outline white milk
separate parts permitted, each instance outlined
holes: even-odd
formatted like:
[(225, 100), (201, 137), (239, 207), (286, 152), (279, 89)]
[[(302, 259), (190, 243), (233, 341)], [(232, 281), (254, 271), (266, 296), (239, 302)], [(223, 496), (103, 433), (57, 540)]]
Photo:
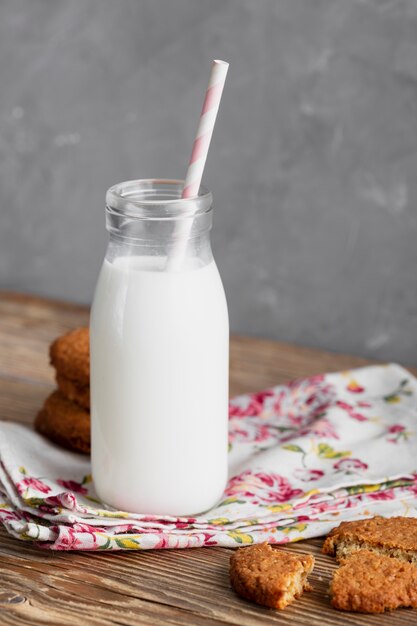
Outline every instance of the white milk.
[(94, 482), (99, 498), (121, 510), (148, 514), (192, 515), (210, 508), (221, 497), (227, 476), (228, 362), (228, 320), (226, 300), (220, 277), (214, 260), (202, 267), (192, 260), (183, 272), (163, 272), (166, 260), (160, 257), (135, 257), (121, 256), (111, 263), (105, 259), (97, 285), (91, 316), (91, 372), (92, 466)]

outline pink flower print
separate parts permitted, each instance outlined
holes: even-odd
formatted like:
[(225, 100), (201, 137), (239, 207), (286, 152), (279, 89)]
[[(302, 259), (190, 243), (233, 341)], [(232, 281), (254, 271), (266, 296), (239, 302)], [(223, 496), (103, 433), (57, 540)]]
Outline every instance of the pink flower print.
[(75, 532), (79, 533), (83, 533), (90, 536), (91, 540), (90, 547), (94, 549), (97, 544), (97, 533), (106, 532), (106, 529), (101, 527), (97, 527), (84, 523), (78, 522), (73, 524), (72, 528)]
[(288, 415), (288, 419), (289, 423), (293, 426), (298, 426), (302, 425), (305, 420), (305, 417), (302, 415), (296, 415), (289, 413)]
[(275, 419), (279, 420), (280, 426), (287, 426), (293, 429), (298, 427), (305, 428), (317, 420), (324, 416), (325, 412), (335, 402), (335, 391), (333, 386), (328, 384), (323, 376), (317, 376), (309, 379), (292, 381), (293, 382), (281, 387), (275, 388), (275, 396), (269, 404), (275, 415)]
[(337, 401), (335, 405), (346, 411), (347, 414), (353, 419), (354, 419), (358, 421), (368, 421), (368, 418), (364, 415), (356, 411), (354, 407), (347, 403), (343, 401)]
[(62, 502), (59, 496), (48, 496), (45, 500), (45, 502), (48, 506), (43, 507), (39, 507), (40, 509), (46, 511), (44, 512), (50, 511), (50, 506), (57, 507), (58, 507), (62, 506)]
[(246, 498), (250, 503), (261, 502), (284, 502), (293, 498), (303, 493), (301, 489), (294, 489), (286, 478), (277, 474), (260, 472), (254, 473), (248, 470), (231, 479), (226, 490), (226, 496), (238, 496), (242, 498)]
[(398, 443), (400, 440), (407, 441), (411, 433), (407, 431), (403, 425), (399, 424), (395, 424), (388, 427), (387, 433), (391, 434), (391, 437), (387, 437), (387, 441), (391, 443)]
[(276, 439), (275, 431), (268, 426), (266, 425), (260, 425), (256, 430), (254, 441), (255, 443), (259, 443), (264, 442), (271, 438)]
[(294, 471), (294, 476), (299, 480), (306, 482), (315, 481), (319, 479), (324, 476), (324, 471), (317, 469), (313, 469), (299, 468)]
[(346, 388), (349, 392), (354, 393), (362, 393), (366, 390), (360, 385), (359, 385), (357, 381), (352, 379), (348, 384)]
[(246, 416), (246, 409), (243, 407), (239, 406), (235, 404), (229, 403), (229, 417), (242, 417)]
[(389, 433), (400, 433), (405, 431), (405, 427), (399, 424), (396, 424), (389, 427), (388, 430)]
[(413, 494), (417, 495), (417, 485), (415, 482), (414, 484), (405, 487), (403, 488), (411, 493), (415, 493)]
[(229, 407), (229, 417), (253, 417), (261, 414), (264, 407), (265, 401), (268, 398), (274, 396), (273, 390), (267, 390), (257, 393), (251, 394), (248, 398), (248, 402), (244, 406), (240, 406), (238, 403), (230, 402)]
[(285, 502), (303, 493), (301, 489), (294, 489), (286, 478), (277, 474), (257, 473), (253, 475), (260, 481), (262, 489), (265, 489), (259, 497), (261, 500), (265, 500), (269, 502)]
[[(278, 540), (276, 536), (274, 535), (270, 535), (270, 536), (266, 538), (266, 541), (270, 543), (279, 543), (280, 545), (288, 543), (291, 541), (289, 537), (287, 536), (283, 536), (281, 535)], [(279, 527), (278, 530), (280, 530)]]
[(20, 512), (20, 514), (14, 511), (8, 509), (0, 508), (0, 514), (2, 521), (20, 520), (25, 519), (23, 511), (21, 514)]
[(210, 546), (213, 546), (217, 544), (215, 537), (215, 534), (203, 531), (199, 534), (201, 534), (205, 542), (200, 545)]
[(88, 490), (79, 483), (71, 480), (65, 481), (67, 480), (57, 480), (56, 482), (61, 486), (69, 491), (83, 495), (88, 493)]
[(61, 527), (59, 535), (54, 547), (58, 550), (66, 550), (79, 549), (77, 548), (83, 544), (75, 535), (75, 531), (71, 528), (65, 527)]
[(336, 462), (333, 466), (337, 471), (342, 471), (350, 474), (352, 470), (364, 470), (368, 469), (368, 465), (358, 459), (352, 458), (343, 458)]
[(368, 497), (373, 500), (381, 501), (390, 500), (394, 500), (395, 498), (395, 494), (393, 489), (387, 489), (389, 490), (381, 491), (376, 493), (372, 493), (368, 494)]
[(314, 375), (304, 379), (300, 378), (294, 380), (288, 383), (288, 387), (297, 391), (301, 388), (311, 393), (317, 391), (318, 388), (321, 388), (321, 383), (325, 382), (325, 375), (321, 374), (317, 374), (319, 375)]
[(250, 439), (249, 431), (246, 429), (240, 428), (236, 428), (232, 427), (229, 433), (229, 442), (236, 442), (236, 441), (240, 442), (240, 443), (249, 441)]
[(334, 427), (329, 420), (325, 418), (321, 418), (312, 423), (311, 425), (306, 427), (299, 431), (298, 436), (302, 435), (311, 434), (315, 435), (318, 437), (340, 439)]
[(158, 533), (158, 539), (154, 546), (152, 547), (155, 549), (163, 549), (171, 547), (169, 541), (169, 536), (161, 533), (162, 534)]
[(310, 508), (310, 511), (312, 515), (316, 515), (330, 511), (334, 509), (335, 508), (337, 508), (332, 505), (332, 503), (326, 502), (320, 502), (318, 503), (312, 504)]
[(30, 488), (41, 492), (45, 494), (51, 491), (51, 488), (40, 480), (36, 478), (26, 478), (18, 482), (16, 486), (21, 495), (25, 490)]
[(259, 392), (252, 395), (252, 401), (254, 405), (260, 408), (264, 408), (265, 400), (268, 398), (273, 397), (274, 393), (273, 390), (264, 390), (266, 391)]
[[(238, 420), (234, 417), (230, 420), (229, 442), (234, 443), (260, 443), (269, 440), (275, 442), (277, 438), (277, 434), (276, 429), (265, 424), (258, 424), (259, 420)], [(242, 424), (246, 425), (245, 429)]]

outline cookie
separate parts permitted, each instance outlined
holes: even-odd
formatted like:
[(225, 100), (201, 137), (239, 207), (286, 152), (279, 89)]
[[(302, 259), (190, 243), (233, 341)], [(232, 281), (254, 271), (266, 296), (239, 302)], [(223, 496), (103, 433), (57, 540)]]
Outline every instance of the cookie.
[(238, 549), (230, 558), (230, 578), (231, 586), (237, 594), (250, 601), (272, 608), (283, 609), (296, 598), (300, 597), (304, 590), (311, 590), (306, 578), (314, 568), (314, 557), (310, 555), (301, 555), (271, 548), (270, 544), (264, 543), (262, 544)]
[(81, 387), (87, 387), (90, 383), (90, 365), (89, 342), (89, 328), (78, 328), (56, 339), (50, 346), (50, 361), (57, 371), (57, 375), (71, 381), (76, 383)]
[(399, 517), (386, 518), (377, 516), (370, 519), (342, 523), (331, 531), (325, 541), (322, 550), (324, 554), (335, 556), (338, 560), (363, 549), (369, 550), (394, 557), (417, 564), (417, 518)]
[(67, 398), (84, 408), (88, 410), (90, 409), (90, 389), (89, 385), (83, 385), (64, 376), (57, 373), (56, 378), (57, 385), (62, 394)]
[(66, 398), (60, 391), (55, 391), (46, 399), (42, 408), (35, 419), (35, 427), (38, 432), (58, 444), (69, 449), (88, 454), (90, 451), (90, 416), (89, 412)]
[(341, 561), (341, 565), (334, 573), (330, 589), (332, 606), (340, 610), (367, 613), (380, 613), (402, 607), (417, 607), (417, 568), (413, 565), (392, 557), (365, 550), (361, 550)]

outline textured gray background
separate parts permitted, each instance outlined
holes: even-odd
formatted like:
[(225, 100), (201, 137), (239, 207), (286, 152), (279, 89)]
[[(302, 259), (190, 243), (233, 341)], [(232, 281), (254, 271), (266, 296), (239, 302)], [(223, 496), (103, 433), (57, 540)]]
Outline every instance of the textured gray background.
[(0, 287), (89, 303), (105, 248), (104, 193), (110, 184), (130, 178), (160, 176), (183, 178), (212, 58), (224, 58), (232, 64), (203, 182), (214, 191), (216, 206), (213, 246), (229, 299), (232, 330), (409, 363), (417, 362), (417, 0), (0, 0)]

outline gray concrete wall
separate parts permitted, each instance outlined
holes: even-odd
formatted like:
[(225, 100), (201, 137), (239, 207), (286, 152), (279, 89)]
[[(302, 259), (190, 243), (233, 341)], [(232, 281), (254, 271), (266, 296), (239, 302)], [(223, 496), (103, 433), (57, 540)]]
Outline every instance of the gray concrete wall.
[(185, 171), (212, 57), (230, 61), (230, 72), (203, 182), (215, 194), (216, 208), (213, 246), (229, 298), (232, 330), (341, 351), (417, 363), (417, 0), (27, 0), (1, 0), (0, 11), (0, 287), (89, 303), (105, 248), (104, 193), (109, 185), (128, 178), (161, 176), (182, 178)]

